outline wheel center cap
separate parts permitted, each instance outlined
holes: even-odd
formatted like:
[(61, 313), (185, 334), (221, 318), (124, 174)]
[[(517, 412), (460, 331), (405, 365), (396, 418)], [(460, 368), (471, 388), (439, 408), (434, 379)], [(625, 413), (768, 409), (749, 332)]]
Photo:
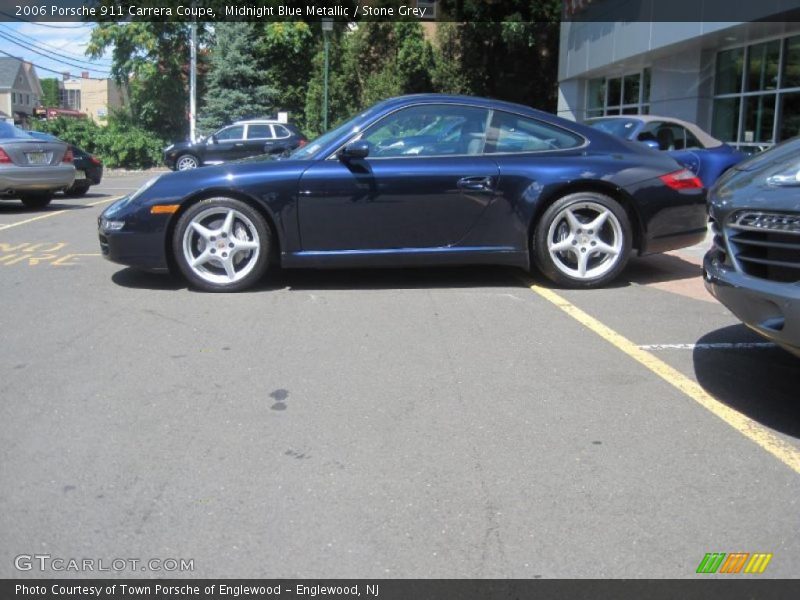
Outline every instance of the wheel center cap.
[(226, 247), (226, 242), (224, 241), (218, 241), (217, 244), (216, 243), (218, 249), (222, 249)]
[(579, 240), (581, 244), (588, 244), (590, 240), (590, 236), (586, 235), (587, 234), (583, 234), (580, 236), (580, 240)]

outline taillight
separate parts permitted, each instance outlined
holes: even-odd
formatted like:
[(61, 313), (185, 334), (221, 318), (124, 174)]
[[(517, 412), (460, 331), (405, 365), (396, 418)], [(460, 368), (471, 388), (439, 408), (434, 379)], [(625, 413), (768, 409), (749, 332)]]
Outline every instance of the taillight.
[(669, 187), (676, 190), (689, 189), (698, 189), (703, 188), (703, 183), (694, 173), (687, 169), (681, 169), (681, 170), (666, 174), (659, 177), (661, 181), (665, 183)]
[(9, 156), (1, 146), (0, 148), (0, 163), (5, 163), (7, 164), (12, 162), (10, 157)]
[(307, 145), (308, 141), (305, 139), (300, 139), (298, 145), (299, 148), (301, 148)]
[(96, 156), (92, 155), (90, 155), (90, 162), (91, 162), (96, 165), (101, 165), (102, 163)]
[(64, 163), (72, 163), (74, 160), (74, 156), (72, 150), (68, 148), (65, 153), (62, 159), (63, 164)]

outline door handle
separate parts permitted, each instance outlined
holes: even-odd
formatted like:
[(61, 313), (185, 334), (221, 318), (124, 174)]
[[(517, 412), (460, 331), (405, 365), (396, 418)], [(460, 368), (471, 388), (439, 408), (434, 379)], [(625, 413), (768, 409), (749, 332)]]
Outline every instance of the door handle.
[(465, 177), (458, 180), (457, 185), (459, 189), (474, 191), (494, 191), (494, 178), (489, 176), (472, 176), (470, 177)]
[(244, 143), (242, 142), (237, 142), (239, 143), (235, 143), (234, 146), (239, 147), (244, 145)]

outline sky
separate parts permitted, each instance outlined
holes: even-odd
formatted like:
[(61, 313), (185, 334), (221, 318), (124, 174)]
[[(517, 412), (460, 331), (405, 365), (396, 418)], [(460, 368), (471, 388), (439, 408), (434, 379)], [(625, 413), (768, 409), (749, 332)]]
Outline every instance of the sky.
[(87, 57), (85, 51), (94, 23), (72, 22), (23, 23), (19, 22), (0, 22), (0, 56), (13, 55), (24, 59), (34, 64), (39, 78), (58, 77), (64, 71), (68, 71), (74, 76), (79, 77), (82, 71), (89, 71), (90, 77), (105, 78), (109, 76), (111, 60), (109, 52), (101, 59), (94, 60)]

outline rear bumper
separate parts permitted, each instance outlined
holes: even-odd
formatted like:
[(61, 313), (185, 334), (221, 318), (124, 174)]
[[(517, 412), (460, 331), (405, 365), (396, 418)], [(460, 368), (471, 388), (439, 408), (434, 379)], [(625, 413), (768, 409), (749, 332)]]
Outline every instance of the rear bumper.
[(716, 250), (712, 250), (705, 255), (703, 268), (704, 282), (708, 291), (732, 312), (746, 325), (761, 335), (800, 357), (800, 284), (775, 282), (749, 276), (721, 264)]
[(55, 166), (33, 167), (3, 166), (0, 170), (0, 192), (14, 191), (20, 192), (54, 191), (71, 186), (75, 176), (75, 168), (69, 164)]

